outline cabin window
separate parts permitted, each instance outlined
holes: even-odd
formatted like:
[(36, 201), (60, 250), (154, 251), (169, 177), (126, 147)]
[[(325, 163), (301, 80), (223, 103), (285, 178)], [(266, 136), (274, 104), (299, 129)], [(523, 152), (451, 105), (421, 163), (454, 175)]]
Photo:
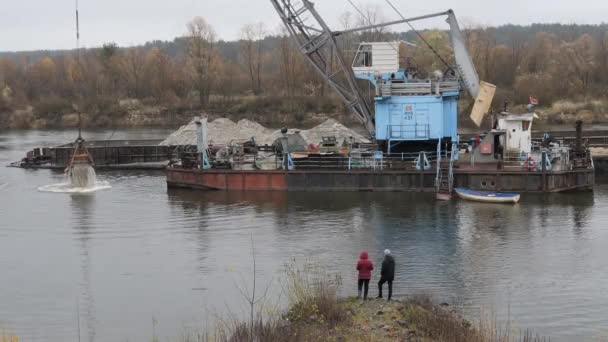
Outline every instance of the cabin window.
[(530, 125), (530, 121), (523, 121), (522, 123), (523, 131), (527, 131), (529, 129)]
[(370, 45), (361, 45), (358, 50), (354, 60), (353, 67), (371, 67), (372, 65), (372, 46)]

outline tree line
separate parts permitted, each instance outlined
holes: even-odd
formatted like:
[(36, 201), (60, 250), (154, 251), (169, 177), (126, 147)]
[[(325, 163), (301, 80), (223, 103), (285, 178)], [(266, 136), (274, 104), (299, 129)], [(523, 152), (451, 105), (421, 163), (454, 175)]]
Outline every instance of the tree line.
[[(196, 17), (186, 25), (186, 34), (170, 42), (154, 41), (138, 47), (120, 47), (111, 42), (100, 47), (69, 51), (0, 53), (0, 126), (9, 117), (17, 121), (23, 112), (32, 112), (27, 120), (42, 118), (51, 125), (60, 125), (63, 115), (77, 111), (88, 113), (100, 125), (108, 121), (101, 118), (125, 116), (125, 104), (136, 102), (164, 108), (168, 111), (183, 113), (205, 110), (215, 112), (265, 113), (270, 116), (282, 113), (301, 117), (311, 112), (345, 112), (344, 106), (308, 64), (285, 31), (270, 33), (262, 22), (242, 26), (239, 40), (231, 42), (220, 40), (211, 25), (203, 17)], [(484, 27), (465, 27), (467, 45), (481, 79), (496, 84), (498, 88), (495, 102), (498, 106), (504, 99), (516, 104), (526, 104), (530, 95), (537, 97), (545, 106), (560, 100), (582, 101), (608, 98), (608, 25), (551, 25)], [(441, 61), (414, 32), (396, 33), (382, 30), (339, 35), (339, 43), (346, 60), (351, 60), (358, 41), (404, 40), (419, 46), (401, 45), (401, 55), (407, 56), (405, 63), (418, 69), (421, 75), (445, 68)], [(452, 64), (453, 60), (447, 31), (425, 30), (420, 32), (425, 41)], [(361, 24), (348, 13), (339, 18), (342, 29)]]

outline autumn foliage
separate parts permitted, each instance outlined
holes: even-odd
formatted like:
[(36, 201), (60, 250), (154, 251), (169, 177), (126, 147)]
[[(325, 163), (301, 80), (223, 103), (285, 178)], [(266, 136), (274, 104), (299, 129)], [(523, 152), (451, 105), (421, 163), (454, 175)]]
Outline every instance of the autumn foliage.
[[(150, 113), (164, 113), (168, 119), (179, 114), (189, 115), (200, 110), (223, 114), (256, 115), (268, 124), (278, 121), (300, 121), (311, 113), (346, 113), (342, 103), (307, 63), (285, 31), (270, 34), (262, 22), (245, 25), (238, 41), (229, 42), (218, 39), (213, 27), (200, 16), (186, 25), (185, 34), (171, 42), (154, 41), (138, 47), (120, 47), (113, 43), (77, 51), (45, 51), (10, 53), (0, 53), (0, 126), (25, 127), (40, 121), (42, 126), (60, 126), (66, 123), (66, 118), (81, 110), (87, 117), (89, 125), (105, 126), (124, 123), (136, 108), (141, 116)], [(536, 96), (545, 107), (566, 100), (573, 102), (597, 101), (608, 98), (608, 25), (555, 25), (510, 26), (494, 28), (465, 28), (468, 46), (481, 79), (497, 85), (496, 108), (506, 99), (515, 104), (526, 104), (530, 95)], [(414, 43), (418, 46), (401, 45), (402, 65), (417, 68), (421, 76), (446, 67), (414, 32), (400, 33), (374, 31), (339, 36), (339, 43), (347, 60), (351, 59), (357, 43), (361, 41), (399, 39)], [(452, 59), (447, 31), (421, 31), (425, 40), (449, 63)], [(340, 18), (342, 27), (354, 26), (348, 15)], [(466, 97), (461, 110), (467, 111)], [(362, 90), (367, 93), (367, 85), (362, 83)]]

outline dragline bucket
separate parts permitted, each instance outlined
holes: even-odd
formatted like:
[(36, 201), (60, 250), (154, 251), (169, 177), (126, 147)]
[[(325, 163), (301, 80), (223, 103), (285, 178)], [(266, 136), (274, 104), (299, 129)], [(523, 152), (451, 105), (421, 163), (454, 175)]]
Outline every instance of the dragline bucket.
[(495, 93), (496, 87), (489, 83), (480, 81), (475, 67), (466, 47), (464, 38), (453, 11), (447, 11), (448, 17), (447, 21), (450, 26), (450, 38), (453, 49), (455, 60), (459, 75), (467, 89), (475, 101), (470, 117), (477, 126), (480, 126), (484, 116), (489, 110)]

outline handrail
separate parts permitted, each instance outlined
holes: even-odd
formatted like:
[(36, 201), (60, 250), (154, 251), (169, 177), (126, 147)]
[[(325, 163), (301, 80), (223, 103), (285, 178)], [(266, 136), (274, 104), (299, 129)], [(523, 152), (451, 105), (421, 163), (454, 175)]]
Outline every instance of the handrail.
[(437, 154), (436, 173), (436, 180), (435, 178), (436, 185), (436, 189), (437, 193), (440, 190), (441, 180), (440, 166), (441, 162), (441, 139), (439, 139), (437, 145)]
[(448, 179), (449, 192), (451, 195), (453, 188), (453, 164), (455, 159), (454, 157), (456, 154), (455, 155), (454, 150), (455, 146), (457, 149), (457, 142), (453, 141), (451, 145), (450, 156), (449, 170)]
[(427, 81), (391, 82), (380, 84), (379, 89), (379, 96), (385, 97), (394, 96), (417, 95), (422, 95), (439, 94), (441, 93), (460, 90), (460, 85), (458, 81), (439, 81), (425, 80)]

